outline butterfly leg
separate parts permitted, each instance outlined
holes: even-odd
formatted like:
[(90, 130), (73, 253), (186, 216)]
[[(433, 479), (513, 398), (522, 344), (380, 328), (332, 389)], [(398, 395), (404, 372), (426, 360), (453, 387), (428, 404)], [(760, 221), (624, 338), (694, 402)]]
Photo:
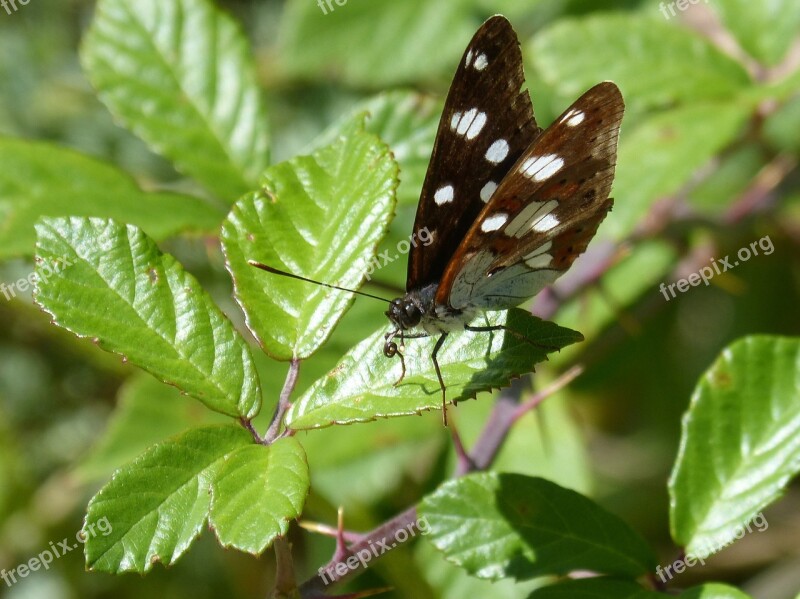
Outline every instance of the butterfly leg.
[(446, 428), (447, 425), (446, 391), (446, 386), (443, 379), (437, 357), (439, 351), (448, 335), (446, 331), (440, 336), (435, 345), (431, 356), (442, 394), (442, 407), (443, 423)]
[(504, 325), (480, 326), (475, 326), (465, 325), (465, 330), (473, 332), (492, 332), (502, 330), (510, 334), (520, 340), (539, 349), (547, 351), (557, 351), (561, 348), (544, 344), (538, 343), (532, 340), (518, 332)]
[[(402, 330), (396, 330), (385, 334), (384, 355), (387, 357), (399, 356), (401, 361), (401, 375), (393, 385), (396, 386), (400, 384), (404, 378), (406, 373), (406, 367), (403, 352), (405, 339), (422, 338), (430, 336), (426, 333), (405, 334)], [(397, 336), (401, 337), (399, 345), (392, 340)]]

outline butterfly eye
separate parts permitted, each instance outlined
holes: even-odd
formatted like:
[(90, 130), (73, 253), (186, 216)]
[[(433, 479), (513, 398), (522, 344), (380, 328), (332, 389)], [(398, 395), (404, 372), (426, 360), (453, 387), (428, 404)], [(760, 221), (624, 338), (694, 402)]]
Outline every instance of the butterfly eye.
[(394, 299), (390, 304), (390, 307), (386, 314), (391, 321), (401, 329), (405, 330), (416, 326), (420, 323), (422, 315), (421, 311), (413, 301), (407, 297)]

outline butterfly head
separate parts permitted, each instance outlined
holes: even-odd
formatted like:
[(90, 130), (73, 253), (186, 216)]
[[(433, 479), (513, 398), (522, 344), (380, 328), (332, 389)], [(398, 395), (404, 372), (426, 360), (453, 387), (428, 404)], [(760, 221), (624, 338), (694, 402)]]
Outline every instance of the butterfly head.
[(422, 316), (422, 312), (420, 308), (409, 295), (391, 300), (389, 308), (385, 313), (391, 322), (400, 330), (407, 330), (416, 327), (420, 323)]
[(386, 334), (386, 341), (383, 349), (385, 356), (392, 357), (398, 353), (398, 346), (393, 340), (395, 336), (400, 335), (401, 339), (403, 338), (403, 332), (413, 328), (420, 324), (422, 317), (422, 311), (418, 303), (414, 301), (410, 294), (406, 294), (405, 296), (392, 300), (385, 314), (394, 326), (395, 330)]

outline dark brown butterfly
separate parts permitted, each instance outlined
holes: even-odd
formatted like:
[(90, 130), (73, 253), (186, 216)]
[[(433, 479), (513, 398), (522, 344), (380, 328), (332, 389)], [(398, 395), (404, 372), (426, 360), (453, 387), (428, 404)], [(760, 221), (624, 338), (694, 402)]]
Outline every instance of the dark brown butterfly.
[(457, 69), (445, 103), (415, 219), (414, 231), (429, 230), (433, 242), (413, 247), (410, 252), (405, 295), (392, 301), (386, 314), (395, 328), (385, 336), (384, 354), (389, 357), (400, 355), (404, 339), (440, 334), (432, 355), (445, 409), (445, 385), (436, 356), (449, 333), (456, 330), (487, 331), (503, 327), (476, 327), (469, 324), (481, 311), (509, 309), (530, 298), (563, 274), (586, 248), (613, 203), (609, 196), (614, 174), (618, 135), (625, 104), (617, 87), (611, 82), (600, 83), (586, 92), (544, 131), (537, 126), (528, 92), (523, 90), (524, 76), (519, 41), (509, 22), (501, 15), (486, 20), (471, 40)]

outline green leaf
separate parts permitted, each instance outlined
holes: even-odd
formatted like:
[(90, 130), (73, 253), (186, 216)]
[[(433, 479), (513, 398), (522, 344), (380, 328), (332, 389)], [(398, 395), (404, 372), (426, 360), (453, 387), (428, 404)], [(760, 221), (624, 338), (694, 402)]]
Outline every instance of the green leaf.
[(105, 479), (122, 464), (128, 463), (153, 445), (193, 427), (217, 423), (224, 417), (208, 410), (200, 404), (185, 397), (174, 387), (166, 385), (149, 375), (142, 373), (127, 379), (118, 393), (118, 404), (110, 419), (107, 429), (78, 468), (79, 476), (85, 480)]
[(309, 475), (304, 450), (295, 438), (287, 437), (278, 440), (269, 446), (253, 445), (242, 447), (228, 456), (212, 487), (212, 500), (210, 523), (222, 544), (255, 554), (261, 554), (277, 537), (287, 534), (289, 522), (299, 516), (309, 489)]
[[(482, 599), (526, 599), (532, 590), (541, 585), (541, 581), (535, 581), (519, 582), (507, 579), (497, 581), (483, 580), (471, 576), (463, 569), (449, 562), (430, 543), (420, 542), (413, 546), (414, 556), (414, 561), (425, 581), (433, 590), (433, 596), (437, 599), (463, 599), (476, 597)], [(407, 576), (408, 583), (413, 584), (413, 580)]]
[(584, 496), (543, 479), (514, 474), (487, 472), (470, 475), (446, 482), (421, 502), (419, 509), (420, 517), (426, 517), (431, 531), (427, 537), (448, 559), (480, 578), (497, 579), (507, 577), (526, 579), (549, 574), (560, 575), (576, 570), (589, 570), (606, 574), (636, 577), (654, 568), (655, 560), (649, 547), (618, 517), (604, 510)]
[(800, 339), (752, 335), (739, 340), (727, 347), (698, 383), (683, 421), (680, 451), (669, 483), (671, 502), (670, 518), (673, 539), (686, 548), (686, 553), (703, 557), (714, 553), (746, 532), (765, 529), (768, 525), (759, 512), (781, 495), (786, 485), (800, 470)]
[(446, 2), (431, 2), (427, 0), (404, 0), (400, 2), (368, 2), (355, 0), (342, 7), (334, 0), (321, 0), (323, 8), (307, 0), (288, 0), (280, 27), (280, 55), (283, 68), (296, 77), (316, 79), (327, 77), (333, 72), (346, 83), (374, 89), (436, 77), (443, 73), (452, 73), (460, 56), (480, 22), (470, 15), (470, 0), (453, 0)]
[(440, 418), (432, 417), (423, 419), (402, 418), (377, 421), (359, 431), (359, 435), (348, 435), (346, 444), (342, 442), (342, 430), (337, 427), (321, 429), (303, 437), (303, 446), (307, 455), (315, 495), (324, 497), (330, 504), (350, 506), (374, 504), (380, 500), (391, 496), (406, 485), (409, 479), (418, 479), (427, 468), (432, 469), (447, 439), (443, 434)]
[(46, 143), (0, 137), (0, 259), (33, 254), (35, 238), (34, 223), (42, 216), (92, 216), (113, 218), (139, 226), (156, 239), (160, 240), (183, 231), (211, 232), (216, 230), (223, 215), (203, 201), (195, 197), (165, 192), (144, 192), (129, 175), (108, 164), (73, 151)]
[(710, 583), (700, 586), (691, 588), (683, 592), (679, 595), (679, 599), (752, 599), (749, 595), (733, 587), (719, 583)]
[[(795, 97), (781, 106), (767, 118), (763, 125), (763, 134), (766, 141), (774, 146), (780, 151), (789, 152), (796, 155), (800, 153), (800, 140), (794, 133), (800, 129), (800, 97)], [(800, 89), (800, 80), (795, 87)]]
[(246, 38), (233, 20), (207, 0), (177, 0), (169, 3), (156, 0), (99, 0), (93, 22), (84, 40), (81, 62), (101, 99), (120, 122), (148, 143), (153, 150), (173, 161), (181, 171), (193, 177), (221, 198), (232, 200), (251, 189), (268, 163), (268, 133), (265, 112)]
[(148, 572), (156, 562), (172, 564), (183, 554), (200, 532), (207, 518), (211, 500), (210, 491), (211, 484), (227, 457), (240, 448), (252, 445), (252, 436), (241, 427), (228, 425), (194, 429), (180, 436), (155, 446), (132, 463), (118, 470), (111, 481), (90, 501), (83, 530), (87, 537), (85, 549), (87, 567), (92, 570), (116, 573), (129, 571)]
[(627, 237), (641, 221), (656, 200), (676, 192), (700, 169), (740, 134), (751, 110), (749, 103), (699, 103), (659, 113), (643, 121), (634, 129), (626, 132), (620, 143), (617, 171), (612, 195), (617, 198), (612, 215), (607, 219), (602, 228), (603, 234), (618, 238)]
[(153, 241), (138, 228), (108, 220), (73, 218), (43, 219), (37, 225), (37, 281), (35, 295), (37, 303), (53, 317), (53, 322), (79, 336), (93, 339), (101, 348), (118, 354), (162, 380), (174, 385), (214, 410), (231, 416), (249, 419), (259, 412), (261, 398), (258, 378), (248, 346), (199, 284), (171, 255), (161, 253)]
[(751, 185), (765, 164), (765, 158), (763, 147), (760, 143), (751, 143), (744, 145), (738, 146), (715, 156), (716, 165), (714, 171), (697, 185), (692, 187), (688, 195), (689, 202), (694, 209), (717, 216), (721, 215), (730, 208), (733, 199), (738, 197)]
[(725, 2), (710, 3), (709, 7), (718, 12), (726, 28), (734, 35), (741, 46), (755, 59), (769, 66), (777, 65), (786, 55), (796, 37), (800, 24), (800, 5), (793, 0), (725, 0)]
[(272, 167), (266, 172), (260, 191), (246, 196), (238, 201), (223, 224), (221, 237), (228, 267), (233, 276), (236, 297), (245, 313), (248, 326), (268, 354), (277, 359), (305, 358), (314, 353), (329, 336), (338, 321), (353, 301), (353, 294), (263, 272), (248, 264), (252, 260), (316, 280), (353, 289), (361, 284), (377, 245), (385, 233), (394, 207), (398, 169), (387, 147), (374, 136), (359, 129), (308, 156), (300, 156)]
[(376, 135), (389, 146), (400, 167), (401, 178), (397, 193), (398, 204), (417, 205), (430, 158), (443, 104), (429, 96), (410, 91), (396, 91), (377, 95), (360, 103), (347, 115), (335, 124), (315, 141), (315, 145), (332, 144), (336, 137), (352, 129), (354, 123), (363, 123), (363, 114), (367, 113), (369, 117), (366, 122), (366, 131)]
[(665, 599), (664, 594), (646, 590), (642, 586), (631, 580), (598, 577), (573, 580), (537, 589), (530, 595), (528, 599)]
[[(287, 427), (296, 430), (374, 420), (374, 418), (417, 414), (425, 410), (441, 409), (441, 393), (431, 357), (436, 338), (408, 340), (405, 348), (406, 376), (399, 385), (394, 386), (401, 374), (400, 360), (382, 355), (385, 327), (358, 344), (344, 356), (332, 372), (312, 385), (294, 404), (287, 415)], [(550, 348), (561, 348), (581, 340), (581, 334), (538, 319), (518, 308), (507, 312), (487, 313), (485, 320), (476, 320), (475, 326), (506, 324), (513, 330), (542, 346), (534, 346), (505, 331), (490, 332), (459, 332), (450, 336), (439, 353), (438, 358), (450, 402), (475, 397), (477, 393), (507, 385), (511, 378), (530, 372), (535, 364), (545, 359)]]
[(647, 16), (637, 13), (606, 13), (579, 19), (560, 20), (550, 27), (538, 32), (524, 54), (546, 82), (566, 97), (574, 99), (599, 81), (612, 80), (618, 84), (630, 108), (672, 105), (677, 102), (694, 102), (711, 99), (726, 100), (749, 84), (749, 76), (740, 65), (698, 34), (666, 22), (660, 15)]

